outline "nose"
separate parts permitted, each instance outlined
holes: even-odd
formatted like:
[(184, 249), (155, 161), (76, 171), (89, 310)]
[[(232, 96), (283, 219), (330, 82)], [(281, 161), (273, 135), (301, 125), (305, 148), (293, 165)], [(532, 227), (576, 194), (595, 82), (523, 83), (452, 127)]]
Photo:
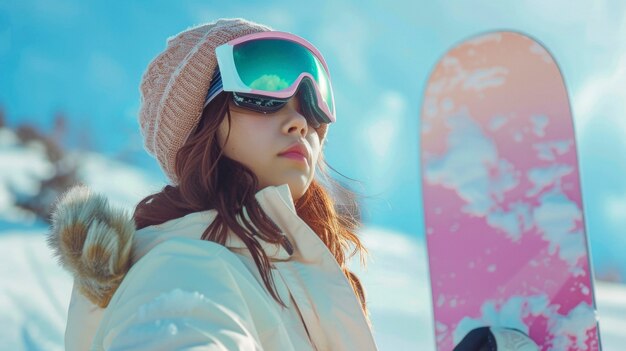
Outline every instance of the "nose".
[(298, 133), (305, 138), (308, 132), (308, 122), (301, 110), (299, 101), (300, 101), (298, 93), (292, 97), (290, 99), (287, 104), (283, 107), (288, 119), (284, 127), (288, 134), (294, 133)]

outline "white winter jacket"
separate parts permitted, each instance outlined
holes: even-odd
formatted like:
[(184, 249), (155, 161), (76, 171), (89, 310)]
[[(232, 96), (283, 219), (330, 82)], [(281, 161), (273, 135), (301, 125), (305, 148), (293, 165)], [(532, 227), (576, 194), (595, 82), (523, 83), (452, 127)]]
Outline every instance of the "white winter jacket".
[(333, 255), (310, 227), (297, 216), (288, 185), (266, 187), (255, 195), (264, 212), (280, 227), (294, 248), (291, 256), (282, 246), (260, 241), (261, 245), (275, 268), (272, 272), (277, 292), (288, 308), (282, 308), (267, 292), (257, 268), (244, 244), (232, 232), (224, 246), (199, 238), (216, 216), (215, 210), (194, 213), (157, 225), (144, 228), (136, 232), (132, 244), (132, 265), (104, 310), (93, 304), (75, 288), (70, 303), (66, 333), (66, 347), (67, 351), (82, 350), (289, 350), (376, 350), (375, 342), (357, 297)]

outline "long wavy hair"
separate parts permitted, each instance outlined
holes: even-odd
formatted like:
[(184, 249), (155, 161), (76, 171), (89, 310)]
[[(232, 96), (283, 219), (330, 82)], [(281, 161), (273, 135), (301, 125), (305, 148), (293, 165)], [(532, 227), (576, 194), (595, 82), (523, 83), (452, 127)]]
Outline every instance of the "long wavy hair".
[[(175, 171), (180, 183), (175, 186), (167, 185), (159, 192), (148, 196), (139, 202), (134, 211), (134, 220), (138, 229), (159, 224), (195, 212), (215, 209), (217, 214), (215, 219), (207, 228), (200, 238), (224, 245), (229, 229), (244, 242), (261, 274), (264, 284), (271, 295), (280, 305), (286, 306), (276, 292), (276, 288), (270, 274), (271, 264), (263, 249), (254, 237), (258, 236), (267, 242), (280, 244), (283, 237), (280, 230), (262, 210), (255, 197), (259, 182), (255, 174), (246, 166), (224, 155), (217, 139), (217, 131), (224, 117), (231, 121), (229, 105), (233, 93), (222, 92), (203, 111), (199, 125), (176, 155)], [(358, 277), (347, 269), (346, 261), (356, 253), (360, 253), (360, 263), (364, 265), (367, 251), (355, 233), (361, 225), (357, 195), (330, 177), (326, 171), (327, 163), (320, 151), (315, 178), (301, 198), (295, 202), (296, 213), (319, 237), (335, 257), (359, 299), (365, 316), (369, 319), (364, 289)], [(261, 232), (255, 232), (243, 214), (243, 206), (254, 226)], [(337, 204), (332, 194), (343, 201)], [(237, 218), (243, 222), (243, 226), (238, 223)]]

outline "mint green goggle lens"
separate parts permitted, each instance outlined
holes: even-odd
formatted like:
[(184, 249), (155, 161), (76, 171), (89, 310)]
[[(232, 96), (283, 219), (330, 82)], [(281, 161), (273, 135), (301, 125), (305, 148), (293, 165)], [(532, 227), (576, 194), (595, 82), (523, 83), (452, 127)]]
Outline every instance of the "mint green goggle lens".
[[(322, 101), (311, 101), (311, 106), (317, 110), (317, 115), (322, 118), (319, 122), (329, 123), (335, 120), (334, 100), (329, 76), (323, 64), (317, 56), (301, 44), (290, 40), (270, 38), (264, 38), (235, 44), (232, 48), (232, 62), (238, 79), (233, 80), (224, 78), (228, 73), (222, 71), (222, 77), (224, 84), (224, 90), (256, 95), (278, 98), (289, 98), (296, 93), (303, 80), (313, 80), (318, 94), (311, 94), (311, 100), (321, 100), (316, 98), (320, 96)], [(229, 81), (238, 81), (230, 86)]]

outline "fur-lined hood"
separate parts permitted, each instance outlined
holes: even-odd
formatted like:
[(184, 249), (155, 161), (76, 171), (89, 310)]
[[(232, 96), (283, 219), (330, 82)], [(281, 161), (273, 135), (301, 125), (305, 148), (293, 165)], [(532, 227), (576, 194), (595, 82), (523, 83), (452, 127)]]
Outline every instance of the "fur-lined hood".
[(113, 294), (129, 269), (131, 264), (130, 258), (133, 239), (136, 230), (133, 218), (127, 211), (111, 207), (104, 196), (93, 192), (85, 186), (76, 186), (64, 194), (56, 204), (52, 212), (52, 225), (50, 234), (48, 238), (48, 244), (58, 258), (60, 264), (74, 276), (76, 285), (82, 294), (95, 304), (103, 308), (107, 306)]

